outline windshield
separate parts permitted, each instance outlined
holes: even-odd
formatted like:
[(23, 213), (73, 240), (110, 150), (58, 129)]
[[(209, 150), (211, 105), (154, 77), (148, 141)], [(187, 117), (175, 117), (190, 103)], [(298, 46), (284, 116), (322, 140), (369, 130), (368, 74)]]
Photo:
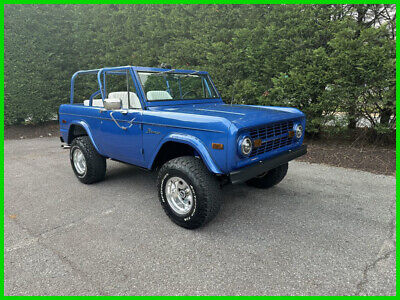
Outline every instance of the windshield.
[(174, 73), (158, 72), (138, 72), (139, 77), (148, 102), (149, 101), (193, 100), (202, 99), (214, 99), (219, 97), (207, 75)]

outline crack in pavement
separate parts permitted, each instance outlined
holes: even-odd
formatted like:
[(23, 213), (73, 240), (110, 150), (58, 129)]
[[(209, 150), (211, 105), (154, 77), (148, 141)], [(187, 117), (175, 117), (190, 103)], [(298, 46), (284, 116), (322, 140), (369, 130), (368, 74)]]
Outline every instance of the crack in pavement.
[(355, 295), (360, 296), (363, 291), (363, 289), (368, 282), (368, 273), (374, 270), (378, 264), (378, 263), (387, 259), (391, 256), (390, 255), (396, 252), (396, 242), (394, 237), (396, 232), (396, 200), (395, 198), (392, 204), (389, 209), (390, 213), (392, 217), (389, 223), (389, 231), (388, 238), (383, 243), (381, 250), (384, 248), (386, 242), (390, 241), (390, 244), (395, 248), (385, 252), (382, 254), (378, 253), (378, 257), (371, 263), (366, 265), (366, 266), (363, 270), (362, 278), (360, 282), (356, 286), (356, 290)]
[(360, 296), (360, 295), (362, 292), (363, 288), (368, 282), (368, 272), (372, 271), (376, 266), (379, 262), (387, 259), (391, 256), (390, 255), (396, 251), (395, 249), (391, 250), (392, 251), (387, 252), (383, 255), (374, 260), (372, 263), (367, 265), (364, 269), (363, 274), (363, 278), (357, 285), (357, 290), (355, 294), (356, 296)]
[(66, 255), (64, 255), (56, 249), (51, 247), (47, 244), (46, 244), (39, 240), (38, 243), (45, 248), (49, 250), (58, 257), (61, 261), (69, 266), (74, 272), (78, 273), (80, 277), (81, 277), (86, 281), (90, 283), (98, 292), (100, 296), (109, 296), (109, 294), (103, 290), (103, 288), (89, 277), (90, 276), (76, 266), (70, 259), (68, 259)]
[(59, 225), (49, 229), (37, 235), (41, 238), (46, 238), (50, 236), (58, 231), (76, 226), (92, 219), (98, 217), (104, 216), (109, 214), (115, 211), (116, 207), (115, 205), (114, 205), (109, 208), (99, 213), (90, 215), (88, 216), (82, 217), (67, 224), (63, 225)]
[[(114, 205), (109, 208), (99, 213), (94, 214), (80, 218), (69, 223), (64, 225), (59, 225), (49, 229), (37, 234), (33, 232), (27, 227), (20, 223), (18, 219), (12, 219), (13, 222), (21, 229), (26, 232), (31, 238), (25, 241), (22, 241), (10, 247), (5, 248), (5, 252), (14, 251), (28, 246), (35, 243), (50, 251), (62, 262), (70, 267), (72, 271), (77, 274), (87, 282), (91, 284), (97, 291), (99, 295), (104, 296), (109, 296), (109, 294), (103, 290), (103, 288), (89, 277), (89, 275), (82, 270), (72, 261), (65, 255), (55, 248), (48, 244), (42, 240), (51, 237), (51, 235), (61, 231), (65, 229), (73, 227), (95, 218), (104, 216), (113, 213), (118, 206)], [(149, 197), (150, 200), (154, 197)]]

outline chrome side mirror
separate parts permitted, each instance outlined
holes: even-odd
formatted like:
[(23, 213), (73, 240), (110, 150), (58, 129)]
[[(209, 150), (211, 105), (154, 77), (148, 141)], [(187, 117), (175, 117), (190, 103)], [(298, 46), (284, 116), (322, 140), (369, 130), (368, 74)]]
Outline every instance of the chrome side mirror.
[(113, 98), (111, 99), (104, 99), (104, 108), (107, 110), (117, 110), (121, 109), (122, 104), (122, 100), (117, 98)]

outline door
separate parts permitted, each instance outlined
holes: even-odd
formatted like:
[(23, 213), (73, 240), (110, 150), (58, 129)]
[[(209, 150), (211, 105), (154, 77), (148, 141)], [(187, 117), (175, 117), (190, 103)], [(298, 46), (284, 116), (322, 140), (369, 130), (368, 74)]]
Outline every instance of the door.
[(142, 111), (140, 110), (129, 109), (125, 112), (119, 111), (106, 111), (101, 113), (100, 129), (102, 141), (102, 147), (104, 154), (111, 158), (132, 164), (143, 166), (144, 162), (142, 152), (142, 126), (141, 122), (142, 118)]
[(107, 156), (113, 159), (132, 164), (143, 166), (144, 162), (142, 148), (142, 107), (136, 89), (137, 85), (133, 79), (133, 73), (130, 67), (123, 69), (119, 68), (118, 70), (107, 69), (102, 73), (103, 79), (100, 83), (100, 89), (102, 92), (102, 97), (109, 99), (119, 99), (122, 105), (120, 109), (112, 111), (99, 110), (100, 124), (100, 129), (102, 152)]

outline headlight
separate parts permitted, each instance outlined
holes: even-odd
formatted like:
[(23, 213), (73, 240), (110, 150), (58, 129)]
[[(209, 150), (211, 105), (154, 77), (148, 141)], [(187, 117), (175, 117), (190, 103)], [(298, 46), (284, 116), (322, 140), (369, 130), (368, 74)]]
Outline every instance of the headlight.
[(251, 152), (253, 147), (252, 142), (252, 140), (248, 137), (244, 137), (246, 138), (242, 139), (240, 146), (241, 152), (244, 156), (248, 156)]
[(303, 129), (302, 125), (297, 125), (295, 129), (295, 135), (297, 139), (300, 139), (302, 137), (303, 133)]

